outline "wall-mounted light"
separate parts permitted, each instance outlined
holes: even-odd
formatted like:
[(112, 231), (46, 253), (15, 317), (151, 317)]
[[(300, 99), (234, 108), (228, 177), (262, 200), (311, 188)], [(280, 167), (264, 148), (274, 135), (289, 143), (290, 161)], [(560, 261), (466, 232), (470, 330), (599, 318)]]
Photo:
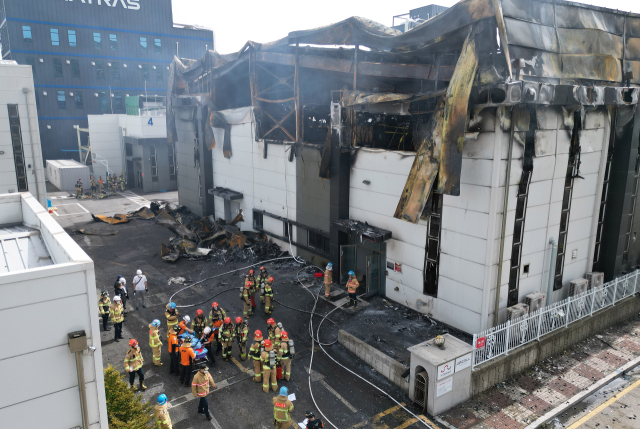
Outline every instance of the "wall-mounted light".
[(100, 95), (98, 93), (94, 93), (94, 96), (97, 97)]
[(111, 96), (113, 98), (116, 96), (112, 93)]
[(127, 64), (123, 64), (123, 67), (126, 68), (127, 68)]
[(153, 69), (156, 70), (156, 66), (153, 66)]
[(95, 62), (91, 62), (91, 65), (94, 66), (97, 64)]
[(51, 125), (47, 125), (47, 129), (50, 130), (51, 130), (52, 126), (51, 128)]
[(69, 92), (69, 94), (72, 98), (74, 95), (74, 93), (73, 92)]
[(126, 97), (129, 97), (129, 94), (125, 94)]
[(171, 68), (167, 66), (166, 69), (169, 70)]
[(70, 64), (71, 63), (70, 60), (66, 60), (66, 64)]
[(43, 57), (42, 59), (41, 57), (39, 60), (40, 63), (43, 63), (44, 61)]
[(43, 95), (46, 96), (47, 96), (47, 91), (43, 91)]
[(111, 63), (107, 63), (108, 67), (111, 67), (113, 65)]
[(138, 68), (141, 69), (142, 69), (142, 65), (138, 65)]
[(77, 125), (73, 125), (74, 130), (75, 129), (78, 129), (79, 126)]

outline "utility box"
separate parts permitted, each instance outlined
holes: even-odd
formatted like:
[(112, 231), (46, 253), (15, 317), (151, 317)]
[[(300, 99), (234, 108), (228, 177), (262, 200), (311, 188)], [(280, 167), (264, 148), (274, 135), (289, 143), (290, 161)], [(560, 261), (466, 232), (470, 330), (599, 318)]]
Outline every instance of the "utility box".
[(473, 347), (449, 334), (442, 335), (445, 340), (444, 347), (441, 348), (433, 344), (433, 339), (408, 348), (411, 354), (410, 371), (410, 385), (409, 396), (414, 402), (432, 415), (438, 415), (467, 400), (471, 397), (471, 368)]
[(587, 291), (588, 281), (589, 280), (582, 278), (578, 278), (580, 279), (575, 279), (570, 281), (570, 286), (569, 295), (571, 296), (575, 296)]
[(528, 310), (529, 314), (533, 313), (543, 306), (545, 302), (545, 294), (538, 292), (537, 293), (533, 293), (526, 296), (526, 304), (529, 308)]
[(88, 349), (88, 347), (86, 334), (84, 330), (79, 331), (75, 331), (68, 334), (68, 341), (71, 353), (81, 352)]
[(590, 272), (586, 274), (586, 278), (588, 282), (588, 284), (587, 289), (590, 290), (594, 288), (598, 288), (604, 284), (604, 273), (600, 272)]
[(523, 303), (519, 303), (507, 308), (507, 320), (512, 321), (523, 316), (527, 315), (529, 312), (529, 308), (527, 304)]
[(80, 178), (83, 184), (83, 190), (90, 190), (90, 172), (89, 167), (74, 160), (47, 160), (46, 171), (47, 180), (57, 188), (58, 190), (68, 192), (75, 192), (75, 185)]

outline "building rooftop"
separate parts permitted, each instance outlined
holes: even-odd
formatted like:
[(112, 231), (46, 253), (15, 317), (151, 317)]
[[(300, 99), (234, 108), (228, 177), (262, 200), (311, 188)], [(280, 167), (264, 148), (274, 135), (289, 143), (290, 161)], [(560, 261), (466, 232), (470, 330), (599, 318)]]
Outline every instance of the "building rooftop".
[(54, 264), (54, 263), (43, 241), (39, 230), (21, 225), (19, 226), (0, 226), (0, 274), (11, 272), (21, 271)]

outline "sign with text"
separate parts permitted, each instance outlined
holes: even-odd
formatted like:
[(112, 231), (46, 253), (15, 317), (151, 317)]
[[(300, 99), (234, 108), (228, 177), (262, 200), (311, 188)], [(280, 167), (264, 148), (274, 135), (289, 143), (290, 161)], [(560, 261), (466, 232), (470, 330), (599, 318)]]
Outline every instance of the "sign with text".
[(395, 262), (394, 267), (395, 272), (403, 273), (402, 272), (402, 264), (398, 263), (396, 263)]
[(134, 10), (140, 10), (140, 5), (139, 0), (65, 0), (65, 2), (71, 2), (75, 1), (79, 3), (93, 5), (104, 6), (116, 8), (117, 7), (121, 7), (125, 9)]
[(455, 364), (455, 371), (456, 373), (471, 366), (472, 356), (471, 352), (468, 354), (460, 357), (456, 359)]
[(440, 380), (454, 373), (454, 369), (455, 361), (453, 360), (451, 361), (437, 367), (437, 380)]
[(436, 397), (439, 397), (447, 393), (452, 391), (452, 385), (453, 377), (448, 378), (448, 379), (438, 382), (436, 388), (437, 386), (436, 393)]

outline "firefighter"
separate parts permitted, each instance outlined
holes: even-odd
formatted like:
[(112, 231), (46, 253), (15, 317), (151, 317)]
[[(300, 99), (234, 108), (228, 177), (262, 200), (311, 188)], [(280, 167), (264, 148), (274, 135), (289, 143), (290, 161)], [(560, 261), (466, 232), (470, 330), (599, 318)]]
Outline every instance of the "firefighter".
[(267, 281), (269, 277), (266, 269), (263, 265), (263, 267), (260, 267), (260, 271), (258, 276), (256, 279), (256, 289), (259, 289), (260, 293), (259, 292), (260, 300), (263, 304), (264, 302), (264, 292), (265, 284)]
[(213, 302), (212, 304), (212, 308), (209, 315), (209, 323), (213, 330), (214, 326), (213, 326), (215, 321), (220, 321), (222, 322), (226, 316), (226, 313), (223, 308), (219, 306), (217, 302)]
[(193, 379), (192, 386), (192, 393), (195, 398), (200, 398), (198, 406), (198, 413), (205, 414), (206, 420), (212, 420), (212, 416), (210, 414), (206, 396), (209, 392), (210, 388), (216, 389), (216, 385), (205, 364), (201, 363), (197, 372)]
[(173, 331), (173, 327), (177, 325), (178, 321), (179, 313), (174, 302), (169, 302), (166, 307), (165, 316), (167, 320), (167, 331), (168, 335)]
[(288, 398), (288, 388), (283, 386), (280, 390), (279, 395), (273, 398), (272, 402), (274, 406), (274, 425), (276, 429), (286, 429), (292, 426), (291, 418), (290, 413), (293, 411), (294, 407), (292, 403)]
[(252, 314), (252, 308), (251, 304), (250, 293), (252, 289), (252, 285), (251, 281), (247, 280), (244, 287), (242, 295), (243, 307), (243, 314), (246, 319)]
[(320, 419), (316, 419), (314, 412), (310, 410), (306, 412), (306, 417), (307, 421), (306, 425), (306, 429), (319, 429), (324, 428), (323, 421)]
[(167, 396), (163, 393), (158, 396), (157, 400), (157, 404), (154, 408), (154, 417), (156, 421), (158, 429), (172, 429), (172, 424), (170, 416), (167, 409)]
[(182, 335), (186, 332), (187, 332), (193, 335), (194, 331), (193, 330), (188, 328), (188, 324), (192, 321), (188, 315), (184, 315), (183, 319), (178, 325), (180, 328), (180, 332), (179, 330), (178, 336)]
[(114, 301), (109, 310), (110, 315), (112, 323), (114, 327), (115, 333), (115, 342), (119, 342), (119, 339), (123, 339), (122, 334), (122, 323), (124, 319), (123, 312), (124, 314), (124, 309), (121, 303), (121, 297), (117, 295), (114, 297)]
[(250, 270), (245, 280), (245, 284), (248, 281), (252, 282), (251, 283), (251, 287), (249, 293), (251, 303), (251, 307), (250, 314), (248, 315), (253, 315), (254, 312), (256, 307), (255, 298), (255, 294), (257, 291), (259, 286), (254, 275), (254, 270)]
[(234, 334), (238, 343), (239, 349), (239, 356), (241, 361), (246, 360), (246, 345), (248, 337), (248, 323), (244, 321), (241, 317), (237, 317), (235, 320)]
[(207, 325), (207, 321), (204, 315), (203, 310), (199, 309), (196, 311), (196, 315), (192, 323), (191, 327), (193, 331), (196, 338), (201, 339), (203, 335), (204, 329)]
[(181, 370), (180, 379), (180, 383), (184, 383), (184, 386), (189, 386), (191, 380), (192, 368), (193, 362), (196, 356), (194, 351), (191, 346), (191, 337), (185, 337), (183, 344), (179, 347)]
[(175, 374), (178, 376), (180, 375), (179, 358), (179, 342), (177, 336), (180, 329), (176, 324), (169, 334), (168, 343), (168, 348), (170, 355), (170, 374)]
[(123, 193), (125, 189), (125, 180), (122, 170), (119, 177), (120, 187), (120, 188)]
[(359, 286), (359, 283), (355, 275), (354, 271), (349, 271), (348, 275), (349, 275), (347, 283), (347, 288), (349, 295), (349, 303), (344, 308), (351, 307), (357, 307), (357, 302), (356, 291)]
[(263, 391), (268, 394), (270, 385), (274, 392), (277, 390), (276, 365), (276, 358), (272, 343), (270, 340), (264, 340), (264, 350), (261, 355), (263, 387)]
[(156, 319), (149, 325), (149, 346), (151, 347), (153, 355), (153, 364), (156, 366), (162, 366), (161, 357), (161, 349), (162, 343), (159, 337), (159, 328), (161, 324), (160, 320)]
[(213, 366), (216, 366), (215, 359), (215, 353), (213, 349), (215, 347), (217, 331), (215, 332), (208, 326), (204, 328), (202, 341), (207, 350), (207, 354)]
[(279, 348), (278, 353), (278, 359), (279, 363), (282, 368), (283, 377), (286, 381), (290, 381), (291, 367), (291, 361), (293, 358), (293, 351), (289, 344), (289, 340), (288, 335), (286, 331), (281, 331), (281, 337), (282, 341)]
[(228, 361), (231, 356), (231, 350), (233, 342), (234, 336), (234, 327), (229, 316), (224, 319), (224, 323), (219, 330), (218, 337), (218, 341), (220, 341), (222, 345), (222, 355), (224, 360)]
[(261, 352), (261, 348), (263, 340), (262, 334), (260, 330), (256, 330), (254, 334), (254, 343), (250, 346), (249, 356), (253, 359), (254, 372), (254, 376), (253, 381), (260, 382), (262, 378)]
[(264, 299), (264, 308), (265, 314), (271, 314), (273, 310), (274, 298), (272, 286), (274, 279), (273, 277), (269, 277), (265, 283), (264, 290), (263, 301)]
[(79, 178), (75, 186), (76, 192), (76, 197), (77, 199), (81, 199), (82, 198), (83, 186), (81, 178), (80, 180)]
[(267, 338), (273, 343), (271, 344), (275, 343), (275, 331), (277, 328), (276, 322), (273, 318), (269, 318), (267, 321), (268, 326), (267, 327)]
[(91, 175), (90, 181), (91, 193), (92, 198), (96, 192), (96, 182), (93, 175)]
[(109, 331), (108, 322), (110, 311), (111, 302), (107, 291), (102, 291), (100, 298), (98, 302), (99, 308), (99, 313), (102, 319), (103, 331)]
[(144, 378), (143, 363), (143, 359), (140, 348), (137, 341), (134, 339), (130, 339), (129, 344), (130, 348), (125, 357), (124, 364), (125, 371), (129, 373), (129, 381), (131, 389), (135, 391), (137, 389), (134, 384), (136, 372), (138, 374), (140, 389), (144, 391), (147, 387), (143, 384)]
[(325, 273), (324, 274), (325, 296), (328, 299), (330, 295), (330, 291), (332, 283), (332, 264), (333, 263), (329, 262), (326, 267)]
[(104, 184), (103, 180), (101, 176), (99, 176), (99, 182), (98, 180), (99, 190), (101, 194), (103, 192)]

